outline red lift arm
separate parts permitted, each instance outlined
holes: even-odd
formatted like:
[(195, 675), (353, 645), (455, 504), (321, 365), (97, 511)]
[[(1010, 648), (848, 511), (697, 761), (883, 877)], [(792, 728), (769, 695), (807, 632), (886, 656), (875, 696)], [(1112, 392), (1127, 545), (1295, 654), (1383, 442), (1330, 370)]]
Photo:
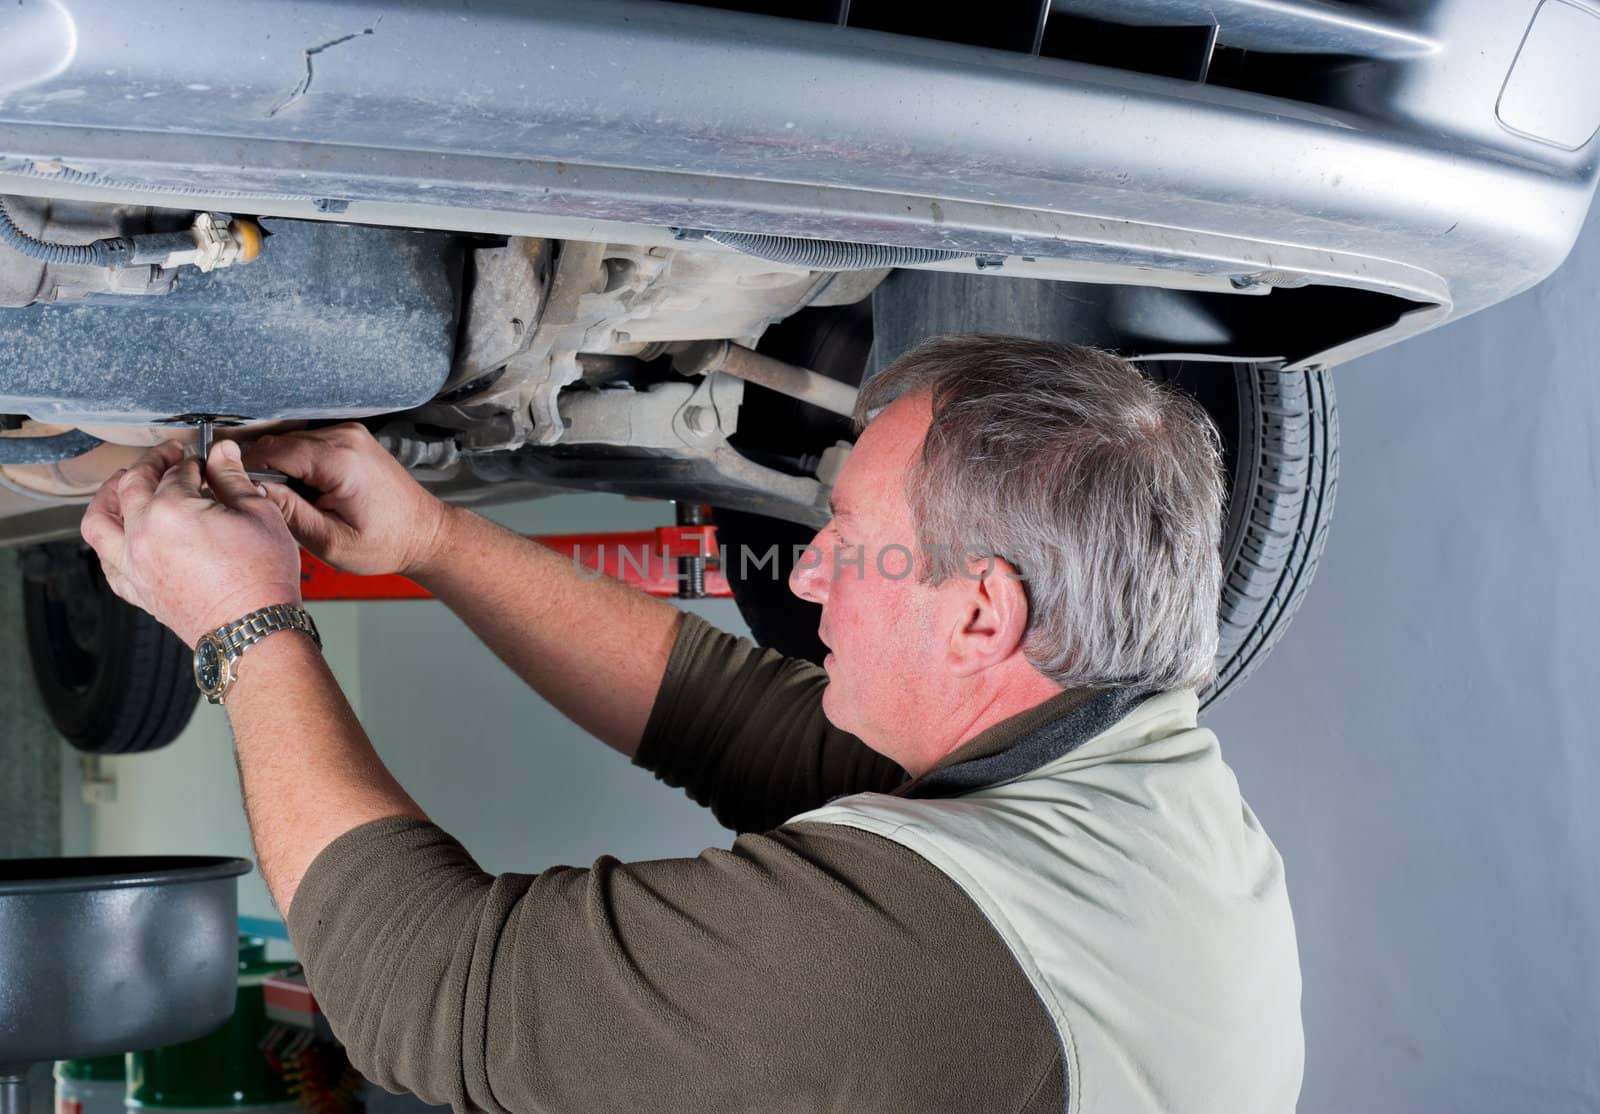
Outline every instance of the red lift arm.
[[(719, 564), (715, 526), (709, 525), (659, 527), (653, 530), (557, 535), (529, 535), (532, 539), (565, 556), (597, 575), (604, 573), (657, 597), (679, 597), (685, 584), (680, 558), (706, 557), (704, 597), (729, 598), (733, 595)], [(364, 576), (343, 572), (301, 550), (301, 583), (305, 600), (383, 600), (430, 599), (430, 593), (403, 576)]]

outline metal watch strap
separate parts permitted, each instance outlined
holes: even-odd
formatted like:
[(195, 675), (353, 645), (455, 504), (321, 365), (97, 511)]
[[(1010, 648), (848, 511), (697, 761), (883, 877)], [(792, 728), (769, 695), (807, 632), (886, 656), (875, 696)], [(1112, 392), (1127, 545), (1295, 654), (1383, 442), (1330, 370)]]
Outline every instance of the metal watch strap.
[(229, 657), (235, 658), (251, 645), (276, 632), (286, 630), (297, 630), (309, 635), (320, 649), (323, 645), (312, 616), (302, 609), (285, 604), (277, 604), (259, 609), (214, 632)]

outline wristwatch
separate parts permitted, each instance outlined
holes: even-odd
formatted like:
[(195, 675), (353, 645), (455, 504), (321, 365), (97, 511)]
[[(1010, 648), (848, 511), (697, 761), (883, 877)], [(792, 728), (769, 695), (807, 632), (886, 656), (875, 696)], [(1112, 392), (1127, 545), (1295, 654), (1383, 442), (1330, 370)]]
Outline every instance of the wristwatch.
[(310, 614), (300, 608), (285, 604), (279, 604), (262, 608), (200, 637), (194, 651), (194, 676), (200, 690), (211, 704), (223, 705), (237, 678), (237, 664), (244, 651), (269, 635), (283, 630), (298, 630), (310, 636), (320, 650), (322, 646), (320, 635)]

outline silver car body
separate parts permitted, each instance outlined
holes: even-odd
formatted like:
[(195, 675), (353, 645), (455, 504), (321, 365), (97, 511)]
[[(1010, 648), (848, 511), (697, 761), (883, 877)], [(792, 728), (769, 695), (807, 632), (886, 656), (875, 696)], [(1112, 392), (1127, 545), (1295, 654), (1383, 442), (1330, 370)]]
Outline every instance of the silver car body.
[(1291, 369), (1336, 364), (1511, 297), (1554, 271), (1572, 247), (1594, 194), (1600, 109), (1600, 11), (1576, 0), (1073, 0), (929, 9), (864, 0), (764, 4), (808, 19), (641, 0), (487, 3), (139, 0), (30, 0), (0, 9), (0, 195), (245, 211), (263, 216), (488, 233), (733, 258), (725, 232), (954, 252), (912, 267), (1055, 280), (1110, 291), (1102, 307), (1111, 343), (1133, 356), (1265, 361)]

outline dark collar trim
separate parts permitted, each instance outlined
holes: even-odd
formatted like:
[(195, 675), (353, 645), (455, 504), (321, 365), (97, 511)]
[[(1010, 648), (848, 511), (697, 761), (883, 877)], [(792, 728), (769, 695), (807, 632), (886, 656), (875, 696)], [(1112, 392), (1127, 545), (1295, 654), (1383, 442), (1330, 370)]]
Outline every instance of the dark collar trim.
[(1012, 746), (1000, 752), (937, 769), (900, 787), (893, 795), (911, 798), (945, 798), (959, 796), (1024, 775), (1066, 754), (1112, 726), (1143, 700), (1154, 694), (1154, 690), (1119, 688), (1101, 691), (1059, 717), (1026, 733)]

